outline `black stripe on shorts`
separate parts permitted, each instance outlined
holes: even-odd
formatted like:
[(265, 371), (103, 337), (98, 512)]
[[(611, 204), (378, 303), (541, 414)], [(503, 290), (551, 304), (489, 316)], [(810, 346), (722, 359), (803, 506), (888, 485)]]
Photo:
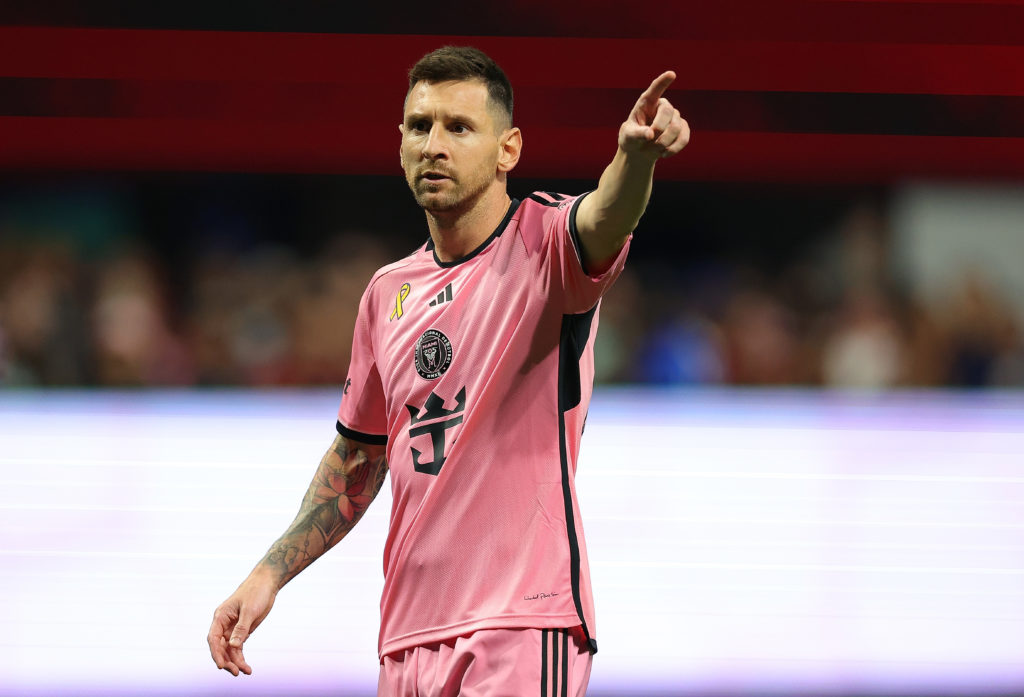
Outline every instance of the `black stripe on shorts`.
[(568, 697), (569, 658), (569, 631), (565, 629), (543, 629), (541, 647), (541, 676), (540, 693), (541, 697)]

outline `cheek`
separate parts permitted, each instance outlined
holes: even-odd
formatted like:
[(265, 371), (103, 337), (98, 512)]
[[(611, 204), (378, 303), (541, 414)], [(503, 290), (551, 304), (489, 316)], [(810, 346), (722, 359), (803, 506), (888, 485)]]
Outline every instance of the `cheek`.
[(489, 170), (497, 165), (498, 159), (498, 154), (495, 149), (485, 146), (480, 146), (473, 149), (471, 155), (473, 159), (481, 170)]

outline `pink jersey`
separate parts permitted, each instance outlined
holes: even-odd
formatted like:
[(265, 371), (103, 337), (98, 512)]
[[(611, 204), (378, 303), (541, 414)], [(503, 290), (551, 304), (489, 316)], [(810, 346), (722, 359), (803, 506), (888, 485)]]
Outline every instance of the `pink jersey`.
[(386, 445), (394, 500), (385, 550), (379, 650), (380, 656), (484, 629), (580, 627), (596, 651), (592, 590), (574, 480), (578, 451), (592, 389), (593, 347), (600, 297), (622, 270), (629, 243), (606, 273), (591, 277), (582, 268), (574, 221), (579, 198), (538, 192), (513, 205), (489, 239), (465, 258), (452, 262), (438, 261), (431, 242), (404, 259), (378, 270), (360, 301), (351, 362), (338, 417), (338, 432), (357, 441)]

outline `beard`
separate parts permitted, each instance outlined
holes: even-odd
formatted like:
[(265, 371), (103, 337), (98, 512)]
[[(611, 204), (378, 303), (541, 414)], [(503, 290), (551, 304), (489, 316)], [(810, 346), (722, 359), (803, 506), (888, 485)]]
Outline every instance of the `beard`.
[(435, 182), (411, 172), (405, 177), (418, 205), (426, 211), (434, 213), (443, 213), (456, 212), (470, 208), (475, 200), (488, 188), (490, 182), (485, 176), (473, 177), (467, 180), (458, 179), (450, 173), (444, 172), (450, 178)]

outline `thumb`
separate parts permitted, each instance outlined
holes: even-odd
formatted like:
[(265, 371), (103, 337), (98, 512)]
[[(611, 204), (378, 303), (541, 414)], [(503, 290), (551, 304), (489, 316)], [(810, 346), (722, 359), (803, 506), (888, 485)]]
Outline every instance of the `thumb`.
[(234, 648), (241, 648), (248, 637), (250, 633), (250, 628), (248, 624), (240, 621), (235, 626), (229, 640), (229, 645)]

